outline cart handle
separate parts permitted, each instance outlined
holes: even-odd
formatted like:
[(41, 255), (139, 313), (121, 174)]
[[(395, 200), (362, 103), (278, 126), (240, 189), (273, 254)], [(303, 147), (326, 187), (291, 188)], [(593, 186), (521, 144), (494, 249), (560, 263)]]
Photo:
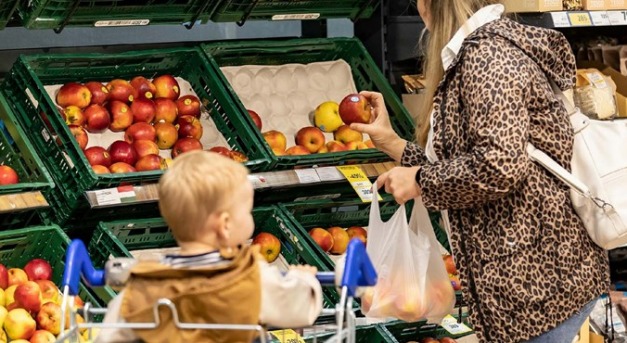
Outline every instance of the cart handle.
[[(69, 245), (66, 256), (66, 262), (62, 283), (63, 287), (68, 286), (69, 290), (69, 295), (78, 295), (79, 285), (81, 274), (90, 287), (104, 286), (106, 282), (104, 270), (99, 270), (94, 268), (85, 246), (81, 240), (75, 239)], [(366, 252), (365, 246), (359, 239), (354, 239), (349, 242), (346, 255), (346, 263), (340, 285), (342, 287), (348, 287), (348, 296), (354, 296), (357, 287), (372, 286), (376, 284), (377, 276), (376, 272)], [(335, 272), (320, 272), (315, 275), (321, 285), (335, 285)]]

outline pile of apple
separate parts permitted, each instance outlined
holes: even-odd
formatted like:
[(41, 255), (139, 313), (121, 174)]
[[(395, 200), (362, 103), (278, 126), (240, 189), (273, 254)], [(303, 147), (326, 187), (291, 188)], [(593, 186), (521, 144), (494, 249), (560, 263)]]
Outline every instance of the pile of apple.
[[(55, 342), (55, 336), (61, 332), (61, 321), (62, 311), (61, 306), (62, 296), (56, 285), (51, 281), (52, 269), (49, 263), (42, 259), (32, 259), (22, 268), (12, 268), (8, 269), (0, 263), (0, 342), (25, 340), (21, 342), (39, 343), (48, 342)], [(79, 297), (75, 297), (76, 306), (83, 307), (83, 302)], [(69, 320), (66, 320), (66, 329), (69, 328)]]
[(260, 252), (267, 262), (270, 263), (274, 262), (278, 257), (280, 253), (281, 249), (281, 243), (279, 239), (271, 233), (265, 232), (261, 232), (253, 238), (252, 245), (259, 245)]
[[(359, 132), (351, 129), (349, 125), (354, 122), (363, 123), (369, 123), (371, 115), (371, 108), (366, 98), (359, 94), (350, 94), (343, 99), (340, 104), (332, 101), (328, 101), (321, 104), (314, 110), (314, 126), (302, 127), (295, 135), (295, 146), (288, 148), (285, 135), (281, 131), (273, 130), (261, 133), (275, 155), (299, 155), (367, 149), (374, 148), (372, 141), (363, 142), (363, 135)], [(334, 140), (327, 142), (324, 132), (333, 133)]]
[(337, 226), (326, 229), (320, 227), (314, 228), (309, 231), (310, 236), (322, 250), (328, 253), (336, 255), (344, 254), (351, 239), (356, 238), (360, 240), (365, 244), (367, 243), (367, 232), (363, 227), (357, 226), (352, 226), (345, 230), (344, 228)]
[(11, 167), (6, 165), (0, 165), (0, 186), (7, 185), (15, 184), (19, 183), (19, 179), (17, 174), (15, 170)]
[(461, 283), (459, 278), (459, 274), (454, 261), (453, 257), (450, 255), (442, 255), (443, 260), (452, 286), (455, 291), (457, 291), (461, 290)]
[[(201, 109), (200, 99), (193, 95), (180, 96), (180, 88), (177, 80), (171, 75), (156, 76), (152, 81), (142, 76), (134, 77), (130, 82), (122, 79), (115, 79), (104, 85), (96, 80), (83, 84), (72, 82), (64, 84), (59, 90), (56, 96), (56, 102), (61, 108), (60, 112), (96, 174), (137, 172), (144, 171), (166, 169), (171, 159), (160, 157), (160, 150), (171, 150), (172, 159), (188, 151), (204, 149), (200, 141), (203, 134), (203, 127), (200, 121)], [(89, 137), (88, 132), (92, 134), (103, 134), (109, 131), (114, 132), (124, 132), (124, 140), (117, 140), (108, 147), (94, 146), (87, 148)]]

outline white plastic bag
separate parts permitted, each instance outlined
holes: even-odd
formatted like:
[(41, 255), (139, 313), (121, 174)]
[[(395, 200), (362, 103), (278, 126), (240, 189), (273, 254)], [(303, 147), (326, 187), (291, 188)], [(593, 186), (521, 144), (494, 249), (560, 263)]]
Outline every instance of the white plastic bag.
[(387, 318), (391, 317), (407, 321), (416, 321), (426, 319), (431, 323), (440, 323), (442, 319), (452, 311), (455, 303), (455, 295), (446, 271), (428, 213), (420, 198), (416, 199), (409, 223), (407, 222), (405, 206), (401, 206), (388, 222), (381, 221), (377, 194), (375, 185), (369, 220), (367, 252), (378, 274), (377, 286), (365, 289), (362, 295), (362, 312), (369, 318)]

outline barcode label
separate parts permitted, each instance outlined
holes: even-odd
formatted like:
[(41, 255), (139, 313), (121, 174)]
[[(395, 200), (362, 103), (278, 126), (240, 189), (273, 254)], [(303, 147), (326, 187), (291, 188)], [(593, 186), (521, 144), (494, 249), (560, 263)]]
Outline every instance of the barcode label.
[(275, 21), (284, 20), (314, 20), (319, 18), (321, 14), (317, 13), (309, 13), (305, 14), (294, 14), (274, 15), (272, 16), (272, 20), (277, 20)]
[(140, 19), (138, 20), (112, 20), (96, 21), (94, 24), (95, 27), (106, 27), (127, 26), (144, 26), (149, 25), (150, 21), (149, 19)]

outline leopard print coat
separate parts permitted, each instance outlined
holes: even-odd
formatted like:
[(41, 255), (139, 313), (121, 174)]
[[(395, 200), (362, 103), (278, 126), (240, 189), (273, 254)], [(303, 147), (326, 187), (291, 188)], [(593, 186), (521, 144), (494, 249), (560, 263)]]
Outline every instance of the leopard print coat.
[(551, 77), (561, 89), (572, 88), (575, 72), (575, 60), (567, 41), (559, 32), (528, 26), (504, 18), (482, 26), (466, 39), (458, 57), (447, 70), (434, 99), (433, 127), (434, 133), (434, 149), (440, 161), (429, 164), (422, 147), (408, 142), (401, 161), (404, 166), (421, 165), (422, 199), (429, 210), (448, 209), (451, 228), (451, 245), (460, 273), (465, 301), (469, 304), (470, 320), (482, 342), (496, 343), (524, 341), (550, 330), (574, 314), (586, 304), (609, 289), (608, 255), (591, 241), (581, 221), (572, 208), (567, 187), (540, 166), (529, 160), (525, 148), (529, 141), (569, 169), (572, 151), (573, 135), (565, 108), (553, 93), (546, 76)]

